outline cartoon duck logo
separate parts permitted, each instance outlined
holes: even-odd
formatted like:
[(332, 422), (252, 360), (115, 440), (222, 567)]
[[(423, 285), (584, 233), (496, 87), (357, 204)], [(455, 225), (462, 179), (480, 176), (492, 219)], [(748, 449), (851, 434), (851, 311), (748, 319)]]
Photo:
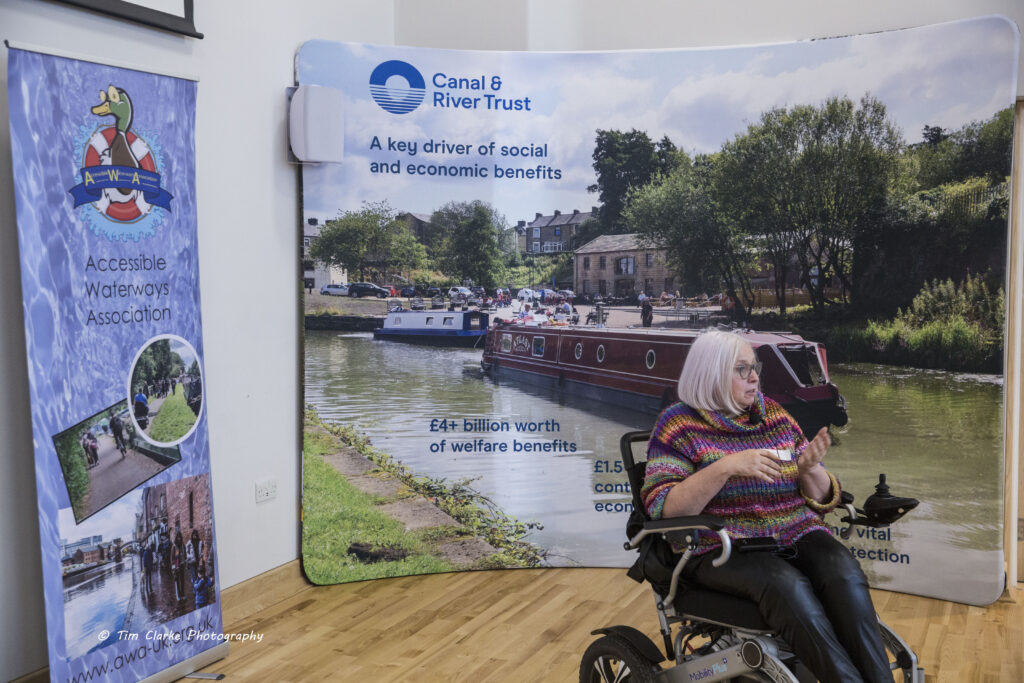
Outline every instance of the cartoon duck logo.
[[(93, 115), (114, 117), (114, 125), (95, 128), (89, 136), (82, 155), (81, 183), (69, 189), (76, 208), (84, 204), (91, 204), (102, 217), (116, 223), (136, 223), (148, 216), (156, 206), (170, 211), (171, 195), (159, 185), (161, 180), (153, 151), (145, 139), (132, 130), (134, 114), (132, 100), (124, 89), (110, 85), (106, 91), (100, 91), (100, 103), (90, 109)], [(104, 230), (110, 237), (118, 231)]]

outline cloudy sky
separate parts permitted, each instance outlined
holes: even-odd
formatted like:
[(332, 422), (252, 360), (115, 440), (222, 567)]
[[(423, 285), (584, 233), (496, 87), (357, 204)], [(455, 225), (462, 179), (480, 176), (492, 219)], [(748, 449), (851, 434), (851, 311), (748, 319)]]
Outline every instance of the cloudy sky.
[(142, 494), (141, 488), (127, 494), (88, 518), (81, 523), (76, 525), (71, 507), (58, 511), (58, 527), (61, 538), (73, 542), (86, 537), (102, 534), (104, 544), (119, 536), (124, 541), (131, 540), (134, 528), (135, 516), (138, 510)]
[[(786, 44), (712, 49), (568, 53), (450, 51), (311, 41), (303, 46), (297, 58), (298, 83), (333, 87), (344, 92), (345, 106), (335, 121), (345, 129), (345, 160), (342, 164), (304, 165), (304, 210), (307, 217), (331, 218), (341, 210), (359, 209), (363, 201), (387, 201), (396, 209), (428, 214), (446, 202), (479, 199), (492, 203), (512, 224), (540, 213), (588, 211), (599, 199), (585, 188), (594, 182), (592, 156), (596, 129), (644, 130), (655, 140), (665, 135), (688, 152), (714, 152), (772, 107), (819, 103), (830, 96), (847, 96), (856, 100), (868, 92), (882, 101), (907, 142), (919, 141), (924, 124), (953, 128), (987, 118), (1014, 102), (1018, 41), (1017, 30), (1002, 18), (987, 18), (904, 30)], [(369, 75), (378, 64), (393, 58), (415, 65), (426, 81), (426, 98), (414, 112), (400, 115), (387, 113), (369, 97)], [(409, 164), (476, 166), (489, 172), (486, 178), (421, 178), (406, 173)], [(515, 160), (477, 153), (476, 146), (494, 141), (498, 145), (547, 145), (547, 157)], [(435, 87), (435, 73), (458, 78), (501, 77), (501, 90), (470, 91)], [(506, 167), (559, 169), (561, 179), (494, 179), (494, 165)], [(428, 139), (473, 145), (473, 153), (460, 156), (424, 153), (422, 146)], [(487, 111), (483, 94), (530, 100), (530, 111)], [(443, 108), (431, 105), (434, 94), (481, 98), (478, 109)], [(402, 173), (371, 173), (371, 162), (402, 161)], [(418, 143), (417, 154), (387, 150), (388, 139)], [(385, 149), (370, 149), (375, 135)], [(406, 85), (402, 78), (393, 78), (386, 85)]]

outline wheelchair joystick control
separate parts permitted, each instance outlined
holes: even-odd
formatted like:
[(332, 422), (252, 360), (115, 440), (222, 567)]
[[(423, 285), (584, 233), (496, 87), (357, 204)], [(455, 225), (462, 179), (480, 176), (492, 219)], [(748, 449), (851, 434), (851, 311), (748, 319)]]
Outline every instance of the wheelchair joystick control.
[(891, 496), (885, 474), (879, 474), (879, 482), (875, 488), (875, 492), (864, 503), (863, 510), (868, 526), (886, 526), (899, 519), (912, 509), (916, 508), (919, 503), (918, 499), (903, 497)]

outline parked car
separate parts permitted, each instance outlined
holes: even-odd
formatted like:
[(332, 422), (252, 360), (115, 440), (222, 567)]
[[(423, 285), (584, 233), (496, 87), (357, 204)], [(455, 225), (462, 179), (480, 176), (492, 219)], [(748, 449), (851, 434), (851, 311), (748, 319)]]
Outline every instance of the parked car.
[(412, 285), (407, 285), (400, 290), (400, 296), (410, 298), (420, 296), (424, 293), (420, 286)]
[(486, 291), (484, 287), (480, 286), (475, 286), (470, 288), (474, 295), (478, 298), (483, 298), (488, 296)]
[(461, 298), (462, 299), (468, 299), (473, 297), (474, 295), (472, 290), (466, 287), (451, 287), (448, 292), (448, 297), (451, 299)]
[(426, 289), (425, 296), (429, 298), (437, 297), (442, 295), (442, 291), (439, 287), (431, 286)]
[(327, 284), (322, 287), (320, 291), (321, 295), (342, 296), (346, 296), (349, 292), (349, 284)]
[(355, 297), (374, 296), (378, 298), (387, 298), (389, 295), (389, 290), (383, 288), (371, 283), (364, 283), (354, 283), (349, 286), (348, 296)]
[(557, 293), (558, 296), (562, 297), (568, 301), (570, 301), (575, 298), (575, 293), (571, 290), (558, 290)]
[(521, 301), (529, 302), (535, 299), (539, 298), (539, 294), (533, 290), (528, 288), (521, 288), (517, 294), (517, 298)]

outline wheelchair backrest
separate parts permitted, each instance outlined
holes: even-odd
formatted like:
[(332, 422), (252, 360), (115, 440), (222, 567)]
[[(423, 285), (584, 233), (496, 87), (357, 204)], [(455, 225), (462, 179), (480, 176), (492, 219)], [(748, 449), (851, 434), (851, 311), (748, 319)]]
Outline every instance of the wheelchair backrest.
[(645, 476), (647, 443), (650, 437), (650, 430), (629, 432), (620, 437), (620, 454), (629, 483), (632, 497), (633, 510), (627, 523), (627, 537), (631, 537), (639, 531), (647, 517), (641, 496), (641, 491)]
[[(650, 436), (650, 431), (637, 431), (624, 434), (620, 439), (620, 454), (631, 489), (633, 508), (626, 525), (626, 537), (631, 538), (640, 532), (645, 522), (649, 520), (641, 496), (647, 461), (647, 446)], [(662, 595), (666, 594), (671, 586), (672, 574), (677, 558), (672, 551), (669, 543), (658, 533), (646, 537), (638, 548), (639, 556), (626, 575), (639, 582), (647, 581)]]

